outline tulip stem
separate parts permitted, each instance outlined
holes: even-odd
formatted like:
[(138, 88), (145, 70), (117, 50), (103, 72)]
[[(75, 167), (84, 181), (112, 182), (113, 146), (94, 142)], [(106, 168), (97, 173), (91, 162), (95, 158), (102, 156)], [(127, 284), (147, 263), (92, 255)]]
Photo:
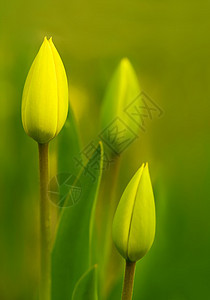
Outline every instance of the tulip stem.
[(132, 299), (133, 289), (134, 280), (135, 270), (136, 262), (134, 262), (126, 261), (125, 271), (124, 280), (122, 296), (122, 300), (130, 300)]
[(48, 189), (48, 143), (44, 144), (38, 144), (39, 150), (39, 161), (40, 183), (40, 287), (39, 291), (40, 299), (38, 300), (50, 300), (50, 284), (51, 280), (50, 275), (50, 207), (47, 193)]

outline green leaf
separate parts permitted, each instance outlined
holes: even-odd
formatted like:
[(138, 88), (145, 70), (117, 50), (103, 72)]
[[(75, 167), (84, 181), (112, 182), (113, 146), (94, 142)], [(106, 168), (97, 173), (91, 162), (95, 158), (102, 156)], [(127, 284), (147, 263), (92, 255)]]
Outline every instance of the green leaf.
[[(57, 138), (58, 144), (58, 174), (66, 172), (70, 172), (75, 175), (79, 172), (76, 168), (75, 157), (79, 159), (80, 159), (80, 143), (75, 118), (72, 110), (69, 106), (69, 111), (67, 119), (63, 128)], [(68, 153), (68, 156), (66, 156), (66, 153)]]
[(124, 272), (123, 272), (124, 270), (119, 269), (118, 271), (120, 275), (120, 276), (113, 286), (107, 299), (110, 300), (112, 300), (121, 299), (123, 284)]
[(72, 183), (78, 175), (81, 168), (78, 168), (78, 161), (84, 164), (81, 158), (80, 149), (80, 145), (79, 136), (77, 130), (77, 125), (74, 116), (73, 111), (69, 105), (69, 112), (64, 126), (58, 137), (51, 142), (50, 152), (51, 156), (51, 164), (50, 169), (55, 171), (52, 172), (53, 176), (50, 180), (50, 189), (53, 193), (51, 195), (51, 199), (60, 209), (58, 212), (60, 213), (64, 203), (65, 199), (65, 189), (69, 190), (65, 183), (68, 181), (68, 186)]
[(79, 280), (76, 285), (73, 292), (72, 299), (73, 300), (98, 300), (97, 289), (97, 282), (96, 265), (93, 266), (93, 267), (83, 274), (83, 275)]
[(89, 262), (90, 260), (90, 245), (93, 227), (93, 219), (103, 166), (102, 167), (103, 150), (102, 145), (100, 142), (98, 147), (86, 166), (85, 166), (69, 194), (71, 199), (74, 187), (80, 183), (81, 191), (81, 195), (79, 201), (74, 206), (68, 207), (68, 198), (63, 208), (61, 213), (59, 225), (54, 246), (52, 253), (52, 300), (64, 300), (71, 299), (73, 289), (77, 281), (90, 266)]

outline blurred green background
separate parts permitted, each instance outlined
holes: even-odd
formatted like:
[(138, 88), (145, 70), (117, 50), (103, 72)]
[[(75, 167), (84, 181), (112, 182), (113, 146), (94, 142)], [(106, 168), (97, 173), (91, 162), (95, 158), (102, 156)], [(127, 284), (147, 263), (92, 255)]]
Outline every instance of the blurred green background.
[(121, 58), (128, 57), (136, 69), (142, 89), (165, 111), (162, 117), (148, 122), (146, 133), (140, 132), (139, 138), (123, 153), (120, 177), (120, 192), (124, 189), (133, 174), (143, 161), (148, 161), (156, 195), (157, 219), (157, 232), (155, 242), (150, 252), (137, 265), (138, 281), (135, 282), (134, 299), (159, 299), (164, 300), (209, 299), (210, 267), (210, 194), (209, 190), (210, 174), (210, 141), (209, 137), (210, 123), (209, 105), (210, 95), (210, 1), (153, 0), (109, 1), (71, 1), (22, 1), (12, 0), (0, 2), (0, 154), (0, 300), (36, 299), (37, 281), (37, 224), (38, 186), (37, 147), (35, 142), (27, 137), (22, 127), (20, 111), (22, 90), (27, 73), (45, 35), (51, 36), (65, 64), (70, 86), (70, 100), (75, 113), (83, 146), (92, 140), (100, 131), (99, 120), (100, 105), (109, 79)]

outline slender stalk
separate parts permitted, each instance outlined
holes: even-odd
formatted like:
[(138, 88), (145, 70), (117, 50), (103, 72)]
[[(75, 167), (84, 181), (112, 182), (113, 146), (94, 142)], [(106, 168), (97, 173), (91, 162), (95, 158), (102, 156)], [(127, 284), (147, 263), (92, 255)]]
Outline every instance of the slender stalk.
[(50, 300), (50, 280), (51, 282), (50, 275), (50, 207), (47, 193), (48, 187), (48, 143), (46, 144), (38, 144), (39, 150), (39, 160), (40, 182), (40, 295), (40, 300)]
[(126, 261), (125, 272), (123, 288), (122, 296), (122, 300), (130, 300), (132, 299), (133, 289), (134, 280), (135, 270), (136, 262), (134, 262)]

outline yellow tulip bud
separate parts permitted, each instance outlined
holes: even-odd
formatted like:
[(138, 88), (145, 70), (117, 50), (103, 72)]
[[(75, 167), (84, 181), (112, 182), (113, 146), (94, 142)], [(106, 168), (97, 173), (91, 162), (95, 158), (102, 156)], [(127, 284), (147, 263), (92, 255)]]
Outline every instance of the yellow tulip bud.
[(27, 77), (24, 88), (22, 100), (22, 121), (25, 132), (31, 137), (39, 143), (43, 144), (48, 142), (58, 134), (64, 125), (68, 111), (68, 85), (65, 70), (61, 59), (53, 43), (51, 37), (49, 40), (45, 37), (38, 53), (34, 60)]
[(112, 233), (114, 242), (121, 255), (128, 261), (134, 262), (142, 258), (150, 249), (154, 240), (156, 223), (155, 210), (154, 196), (147, 163), (142, 165), (133, 177), (127, 186), (122, 196), (116, 211), (113, 223)]

